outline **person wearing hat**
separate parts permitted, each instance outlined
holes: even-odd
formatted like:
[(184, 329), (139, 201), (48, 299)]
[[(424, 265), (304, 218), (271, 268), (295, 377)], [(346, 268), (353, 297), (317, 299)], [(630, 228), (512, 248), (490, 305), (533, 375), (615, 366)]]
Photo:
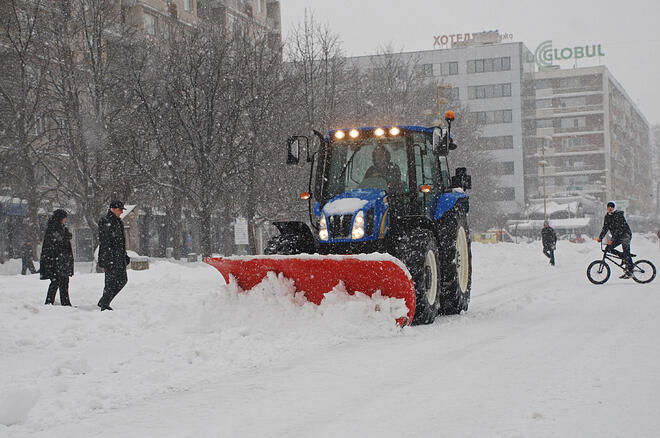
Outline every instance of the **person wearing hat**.
[(68, 289), (69, 285), (69, 277), (73, 276), (74, 268), (74, 263), (71, 243), (72, 235), (66, 227), (67, 211), (60, 209), (56, 209), (48, 220), (43, 242), (40, 260), (40, 278), (43, 280), (50, 280), (51, 282), (48, 289), (45, 304), (54, 304), (56, 294), (59, 288), (60, 296), (60, 301), (62, 306), (71, 306)]
[(109, 206), (109, 210), (105, 216), (99, 220), (99, 246), (98, 265), (105, 270), (105, 285), (102, 297), (98, 303), (101, 311), (108, 310), (112, 310), (110, 303), (126, 284), (128, 280), (126, 270), (126, 268), (130, 262), (130, 259), (126, 252), (124, 226), (120, 216), (125, 209), (122, 201), (112, 201)]
[(556, 244), (557, 238), (553, 228), (549, 226), (548, 221), (544, 221), (543, 228), (541, 232), (542, 236), (543, 250), (543, 254), (550, 259), (549, 263), (553, 266), (555, 265), (555, 259), (554, 252), (556, 248)]
[[(631, 230), (624, 216), (624, 212), (620, 210), (616, 210), (616, 205), (613, 201), (607, 202), (607, 212), (605, 216), (602, 230), (597, 240), (600, 243), (609, 230), (611, 237), (609, 241), (606, 250), (616, 254), (623, 259), (626, 271), (620, 278), (630, 278), (632, 270), (633, 264), (630, 252), (630, 243), (632, 236)], [(621, 252), (613, 249), (621, 244), (624, 252)]]

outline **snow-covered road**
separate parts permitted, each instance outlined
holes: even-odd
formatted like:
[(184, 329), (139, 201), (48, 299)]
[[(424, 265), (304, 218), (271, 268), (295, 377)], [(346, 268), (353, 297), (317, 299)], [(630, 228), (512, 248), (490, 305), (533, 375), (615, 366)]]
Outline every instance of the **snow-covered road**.
[[(236, 295), (222, 286), (219, 274), (207, 266), (155, 262), (149, 271), (129, 272), (129, 285), (117, 298), (114, 312), (98, 312), (95, 307), (102, 285), (102, 275), (77, 273), (71, 281), (71, 299), (78, 309), (42, 306), (46, 285), (35, 277), (0, 276), (0, 436), (133, 437), (226, 437), (449, 436), (474, 437), (657, 437), (660, 433), (660, 317), (660, 282), (642, 285), (613, 277), (605, 286), (592, 286), (585, 277), (586, 265), (599, 255), (597, 243), (578, 245), (560, 241), (557, 268), (550, 267), (537, 244), (474, 245), (473, 295), (468, 313), (440, 318), (430, 326), (395, 328), (386, 312), (373, 312), (373, 302), (337, 297), (328, 305), (297, 304), (279, 292), (287, 286), (275, 280), (249, 295)], [(657, 242), (639, 237), (633, 243), (634, 251), (659, 265)]]

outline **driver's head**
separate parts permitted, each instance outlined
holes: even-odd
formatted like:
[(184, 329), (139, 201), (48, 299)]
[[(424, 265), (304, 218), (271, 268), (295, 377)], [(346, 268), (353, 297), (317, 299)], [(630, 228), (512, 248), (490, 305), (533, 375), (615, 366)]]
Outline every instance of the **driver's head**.
[(388, 150), (384, 146), (379, 145), (372, 151), (372, 158), (373, 162), (376, 167), (381, 169), (386, 168), (390, 161), (390, 154)]

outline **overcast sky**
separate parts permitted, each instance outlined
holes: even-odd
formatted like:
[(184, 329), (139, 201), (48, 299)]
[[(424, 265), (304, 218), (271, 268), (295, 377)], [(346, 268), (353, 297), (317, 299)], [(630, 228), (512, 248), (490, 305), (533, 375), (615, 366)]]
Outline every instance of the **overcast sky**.
[[(651, 124), (660, 124), (660, 0), (633, 0), (623, 1), (601, 0), (557, 0), (543, 3), (531, 0), (485, 1), (470, 0), (450, 1), (428, 0), (280, 0), (283, 34), (285, 38), (294, 25), (303, 21), (306, 9), (314, 13), (315, 20), (327, 24), (339, 36), (348, 55), (373, 54), (379, 46), (390, 44), (398, 51), (432, 50), (435, 35), (479, 32), (485, 30), (493, 30), (513, 34), (513, 41), (521, 41), (533, 52), (541, 42), (551, 39), (555, 48), (601, 44), (605, 56), (601, 58), (601, 64), (606, 65), (641, 110)], [(596, 58), (582, 61), (577, 66), (598, 65)], [(568, 68), (573, 64), (563, 63), (561, 68)]]

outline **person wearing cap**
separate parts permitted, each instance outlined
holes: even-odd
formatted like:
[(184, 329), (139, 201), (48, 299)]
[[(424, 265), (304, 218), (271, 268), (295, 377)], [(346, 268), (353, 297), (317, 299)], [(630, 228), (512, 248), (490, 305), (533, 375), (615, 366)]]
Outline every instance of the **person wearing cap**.
[(59, 288), (60, 298), (60, 302), (62, 306), (71, 306), (69, 295), (69, 277), (73, 276), (74, 268), (74, 263), (71, 243), (72, 235), (66, 227), (67, 211), (60, 209), (56, 209), (47, 222), (42, 248), (40, 260), (40, 278), (43, 280), (51, 280), (48, 290), (45, 305), (54, 304), (55, 297)]
[[(620, 278), (630, 278), (633, 264), (630, 252), (630, 243), (632, 236), (631, 230), (624, 216), (624, 212), (620, 210), (616, 210), (616, 205), (613, 201), (607, 202), (607, 212), (604, 219), (603, 227), (597, 241), (600, 243), (609, 230), (611, 237), (609, 241), (606, 250), (616, 254), (623, 259), (626, 271)], [(621, 244), (624, 252), (621, 252), (613, 249)]]
[(130, 262), (130, 259), (126, 252), (124, 226), (120, 216), (125, 209), (122, 201), (112, 201), (109, 206), (109, 210), (105, 216), (99, 220), (99, 248), (98, 265), (105, 270), (105, 285), (102, 297), (98, 303), (101, 311), (108, 310), (112, 310), (110, 303), (126, 284), (128, 280), (126, 270), (126, 268)]
[(553, 228), (549, 226), (548, 222), (544, 220), (543, 228), (541, 232), (542, 236), (543, 250), (543, 254), (550, 259), (549, 261), (550, 265), (555, 266), (555, 259), (554, 252), (556, 248), (556, 243), (557, 239), (556, 234)]

